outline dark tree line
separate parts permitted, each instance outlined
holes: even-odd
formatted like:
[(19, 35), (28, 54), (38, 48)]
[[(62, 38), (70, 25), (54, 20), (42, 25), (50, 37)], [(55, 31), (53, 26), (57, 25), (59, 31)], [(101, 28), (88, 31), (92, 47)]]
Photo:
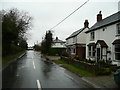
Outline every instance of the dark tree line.
[(12, 9), (10, 10), (4, 10), (0, 11), (0, 15), (2, 16), (2, 55), (5, 56), (7, 55), (16, 53), (22, 50), (25, 50), (27, 48), (27, 44), (25, 36), (26, 31), (30, 28), (31, 24), (31, 20), (33, 19), (29, 16), (28, 15), (26, 12), (21, 11), (21, 12), (17, 9)]
[(42, 39), (41, 48), (41, 52), (44, 54), (49, 54), (51, 49), (52, 41), (53, 40), (52, 36), (52, 32), (51, 31), (47, 31), (45, 37), (43, 41)]

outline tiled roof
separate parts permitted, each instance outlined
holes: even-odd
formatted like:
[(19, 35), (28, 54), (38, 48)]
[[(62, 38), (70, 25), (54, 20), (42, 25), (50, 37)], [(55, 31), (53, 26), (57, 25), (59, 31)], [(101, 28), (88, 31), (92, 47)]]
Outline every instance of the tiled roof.
[(107, 17), (101, 21), (98, 22), (93, 25), (86, 33), (88, 33), (89, 32), (97, 29), (103, 27), (114, 23), (120, 21), (120, 11), (118, 11), (118, 12), (112, 15)]
[(82, 28), (74, 32), (67, 38), (66, 39), (66, 40), (73, 37), (77, 36), (78, 34), (84, 30), (84, 28)]
[(105, 42), (104, 40), (99, 40), (96, 42), (96, 46), (98, 43), (103, 47), (108, 47), (108, 46)]
[(65, 42), (57, 38), (58, 39), (53, 40), (53, 43), (65, 43)]
[(115, 39), (117, 40), (113, 40), (115, 41), (111, 44), (120, 44), (120, 39)]
[(90, 43), (86, 46), (95, 46), (95, 43)]

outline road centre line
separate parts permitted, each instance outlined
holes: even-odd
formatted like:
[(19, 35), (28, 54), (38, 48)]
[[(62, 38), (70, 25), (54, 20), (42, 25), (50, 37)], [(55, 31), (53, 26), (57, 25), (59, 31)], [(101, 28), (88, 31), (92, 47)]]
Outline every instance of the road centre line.
[(39, 80), (37, 80), (37, 86), (38, 90), (41, 90), (41, 85)]
[(35, 65), (33, 60), (33, 67), (35, 70)]

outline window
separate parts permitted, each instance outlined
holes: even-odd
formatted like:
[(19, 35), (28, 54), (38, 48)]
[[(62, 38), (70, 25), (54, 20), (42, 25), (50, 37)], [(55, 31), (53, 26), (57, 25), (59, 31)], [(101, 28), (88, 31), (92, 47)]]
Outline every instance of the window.
[(93, 46), (88, 46), (89, 57), (90, 56), (95, 56), (95, 47)]
[(120, 23), (118, 24), (117, 25), (117, 34), (120, 35)]
[(91, 56), (91, 46), (88, 47), (89, 56)]
[(120, 60), (120, 44), (115, 44), (115, 60)]
[(75, 48), (71, 48), (71, 53), (73, 54), (77, 53), (76, 52)]
[(73, 53), (77, 52), (75, 51), (77, 50), (73, 49)]
[(92, 52), (92, 56), (95, 56), (95, 47), (93, 45)]
[(91, 32), (90, 40), (92, 40), (93, 41), (95, 36), (94, 33), (95, 32)]

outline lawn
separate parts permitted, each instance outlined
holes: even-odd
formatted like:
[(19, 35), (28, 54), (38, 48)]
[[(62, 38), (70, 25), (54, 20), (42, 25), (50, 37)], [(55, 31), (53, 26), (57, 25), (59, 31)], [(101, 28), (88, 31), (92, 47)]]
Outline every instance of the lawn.
[(54, 60), (54, 62), (58, 64), (62, 64), (63, 67), (75, 73), (80, 76), (95, 76), (95, 74), (91, 72), (87, 71), (87, 70), (80, 67), (76, 66), (72, 64), (67, 64), (65, 61), (61, 60)]

